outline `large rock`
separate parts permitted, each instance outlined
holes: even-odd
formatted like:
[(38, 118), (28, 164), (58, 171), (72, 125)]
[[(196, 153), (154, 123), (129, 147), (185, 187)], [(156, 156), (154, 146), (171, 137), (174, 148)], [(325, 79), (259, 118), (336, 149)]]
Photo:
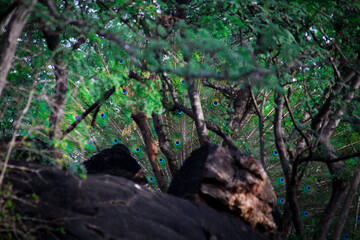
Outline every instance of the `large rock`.
[(66, 172), (38, 165), (34, 163), (12, 162), (12, 165), (23, 165), (13, 169), (5, 177), (6, 183), (11, 183), (16, 196), (13, 200), (15, 207), (15, 211), (19, 213), (21, 217), (19, 221), (33, 231), (36, 239), (106, 239), (110, 240), (121, 239), (155, 239), (159, 240), (164, 239), (178, 240), (191, 239), (203, 240), (228, 239), (266, 239), (263, 235), (252, 229), (246, 224), (226, 213), (221, 213), (203, 204), (193, 203), (187, 200), (168, 195), (150, 191), (131, 181), (120, 177), (100, 174), (89, 175), (86, 180)]
[(205, 203), (218, 210), (227, 212), (248, 223), (253, 227), (269, 236), (273, 235), (276, 227), (273, 221), (272, 214), (273, 207), (276, 203), (276, 197), (266, 173), (258, 161), (250, 156), (242, 154), (239, 152), (229, 150), (212, 143), (209, 143), (194, 151), (188, 159), (184, 163), (178, 174), (174, 178), (167, 193), (180, 197), (192, 200), (193, 201)]
[(147, 182), (141, 170), (140, 166), (137, 162), (135, 158), (132, 157), (130, 151), (125, 145), (121, 144), (115, 144), (110, 149), (106, 149), (93, 156), (88, 160), (83, 163), (86, 169), (88, 174), (100, 174), (98, 173), (108, 174), (116, 176), (120, 176), (140, 183), (146, 184)]

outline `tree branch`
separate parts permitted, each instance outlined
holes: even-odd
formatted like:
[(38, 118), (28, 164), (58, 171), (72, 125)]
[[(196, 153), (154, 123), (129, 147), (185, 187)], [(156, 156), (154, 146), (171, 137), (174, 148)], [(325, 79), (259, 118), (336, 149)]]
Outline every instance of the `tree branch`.
[(61, 140), (77, 126), (85, 117), (95, 109), (102, 104), (102, 102), (107, 100), (115, 91), (115, 86), (112, 87), (104, 93), (104, 97), (103, 99), (99, 99), (95, 102), (85, 111), (79, 116), (79, 119), (78, 119), (74, 122), (65, 130), (64, 130), (62, 135)]
[[(4, 164), (3, 164), (0, 176), (0, 190), (5, 175), (8, 164), (10, 157), (12, 151), (15, 145), (17, 132), (21, 123), (23, 118), (24, 118), (30, 107), (33, 96), (35, 89), (36, 85), (36, 81), (35, 81), (31, 89), (28, 99), (27, 103), (20, 116), (14, 125), (14, 129), (7, 153), (5, 157)], [(37, 75), (36, 78), (38, 77)]]
[[(343, 207), (339, 217), (338, 218), (338, 222), (334, 232), (332, 236), (333, 236), (333, 240), (341, 239), (340, 238), (340, 236), (343, 230), (345, 222), (352, 204), (354, 198), (356, 194), (360, 180), (360, 161), (358, 161), (358, 164), (355, 170), (354, 176), (350, 185), (349, 189), (348, 194), (343, 205)], [(357, 219), (354, 220), (357, 221)]]
[(260, 157), (261, 163), (264, 169), (265, 169), (265, 149), (264, 136), (264, 132), (263, 123), (264, 125), (263, 113), (264, 105), (266, 100), (265, 96), (263, 97), (261, 111), (259, 108), (257, 104), (256, 99), (254, 95), (252, 90), (250, 88), (250, 93), (252, 101), (257, 113), (259, 121), (259, 127), (260, 153)]

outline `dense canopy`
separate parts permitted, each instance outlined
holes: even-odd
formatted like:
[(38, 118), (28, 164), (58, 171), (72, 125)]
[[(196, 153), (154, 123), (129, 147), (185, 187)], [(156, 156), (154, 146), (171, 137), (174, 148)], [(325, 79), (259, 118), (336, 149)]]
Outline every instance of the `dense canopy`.
[[(84, 177), (86, 172), (81, 163), (96, 153), (117, 143), (126, 144), (138, 161), (153, 189), (165, 191), (175, 173), (193, 150), (209, 141), (249, 154), (258, 159), (271, 179), (278, 198), (278, 204), (272, 213), (277, 226), (276, 239), (339, 238), (359, 239), (360, 169), (360, 94), (360, 5), (358, 1), (343, 0), (311, 1), (165, 0), (141, 1), (119, 0), (24, 0), (14, 1), (0, 0), (0, 180), (1, 194), (8, 196), (3, 180), (11, 159), (37, 160), (44, 164), (62, 166)], [(0, 228), (8, 229), (12, 218), (4, 213), (0, 218), (5, 223)], [(11, 210), (6, 201), (0, 201), (0, 209), (10, 214)], [(26, 154), (15, 150), (20, 147), (26, 150)]]

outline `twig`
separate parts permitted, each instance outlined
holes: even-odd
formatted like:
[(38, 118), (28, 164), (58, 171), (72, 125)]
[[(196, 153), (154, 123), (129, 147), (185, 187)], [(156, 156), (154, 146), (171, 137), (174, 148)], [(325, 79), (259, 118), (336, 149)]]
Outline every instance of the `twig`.
[(332, 163), (347, 160), (352, 159), (350, 158), (360, 157), (360, 153), (356, 153), (354, 154), (348, 155), (336, 158), (331, 159), (325, 158), (327, 157), (322, 158), (318, 158), (316, 159), (307, 157), (300, 159), (299, 160), (299, 164), (305, 162), (317, 162)]
[[(174, 104), (172, 108), (166, 108), (166, 106), (163, 106), (167, 109), (171, 111), (172, 110), (178, 109), (182, 111), (191, 118), (194, 119), (194, 115), (191, 109), (187, 108), (179, 103), (178, 97), (176, 92), (172, 84), (166, 75), (162, 74), (162, 78), (166, 83), (170, 91), (172, 98)], [(217, 126), (212, 125), (209, 121), (205, 121), (206, 127), (222, 138), (224, 141), (229, 147), (233, 149), (237, 149), (236, 145), (232, 142), (231, 136), (225, 133)], [(164, 101), (163, 104), (165, 103)]]
[(263, 111), (266, 98), (264, 97), (262, 102), (262, 106), (261, 111), (258, 106), (254, 95), (252, 90), (250, 89), (251, 98), (254, 106), (256, 110), (259, 120), (259, 126), (260, 144), (260, 158), (262, 166), (265, 168), (265, 164), (264, 155), (265, 155), (264, 150), (265, 152), (264, 140), (263, 131), (264, 133), (263, 124), (264, 120), (263, 119)]
[[(306, 135), (303, 132), (296, 122), (295, 118), (294, 118), (292, 110), (287, 97), (285, 93), (284, 96), (285, 103), (288, 109), (290, 116), (295, 128), (303, 138), (304, 138), (307, 145), (310, 150), (311, 151), (310, 147), (310, 142)], [(310, 155), (311, 153), (310, 151)]]
[(0, 190), (3, 181), (8, 164), (11, 153), (15, 145), (16, 139), (16, 135), (19, 127), (23, 119), (30, 107), (34, 92), (35, 91), (36, 81), (35, 81), (30, 92), (28, 100), (26, 106), (22, 112), (19, 118), (16, 122), (14, 126), (14, 129), (11, 141), (9, 144), (9, 148), (7, 152), (3, 166), (0, 177)]

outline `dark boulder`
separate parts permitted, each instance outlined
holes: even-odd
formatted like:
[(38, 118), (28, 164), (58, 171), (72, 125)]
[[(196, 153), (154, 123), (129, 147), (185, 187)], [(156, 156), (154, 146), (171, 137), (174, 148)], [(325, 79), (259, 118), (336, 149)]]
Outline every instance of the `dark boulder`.
[(194, 151), (188, 159), (184, 163), (182, 167), (174, 178), (167, 193), (198, 202), (202, 202), (218, 210), (227, 212), (248, 223), (253, 227), (271, 237), (275, 230), (275, 226), (272, 216), (272, 211), (273, 207), (276, 203), (276, 197), (267, 175), (260, 163), (255, 159), (239, 152), (230, 150), (212, 143), (209, 143)]
[(110, 240), (121, 239), (155, 239), (159, 240), (164, 239), (178, 240), (191, 239), (203, 240), (238, 239), (266, 239), (263, 235), (227, 213), (221, 213), (203, 204), (195, 203), (169, 195), (150, 191), (133, 182), (120, 177), (100, 174), (90, 175), (84, 179), (69, 173), (32, 163), (18, 162), (12, 162), (12, 166), (22, 165), (22, 167), (12, 167), (11, 171), (5, 175), (6, 184), (11, 183), (16, 196), (13, 200), (19, 221), (22, 225), (26, 225), (36, 239), (106, 239)]
[(121, 144), (115, 144), (110, 149), (106, 149), (93, 156), (88, 160), (83, 163), (86, 169), (88, 174), (96, 174), (100, 173), (113, 175), (115, 176), (119, 176), (139, 182), (146, 183), (146, 180), (142, 173), (141, 169), (135, 158), (132, 157), (130, 151), (125, 145)]

